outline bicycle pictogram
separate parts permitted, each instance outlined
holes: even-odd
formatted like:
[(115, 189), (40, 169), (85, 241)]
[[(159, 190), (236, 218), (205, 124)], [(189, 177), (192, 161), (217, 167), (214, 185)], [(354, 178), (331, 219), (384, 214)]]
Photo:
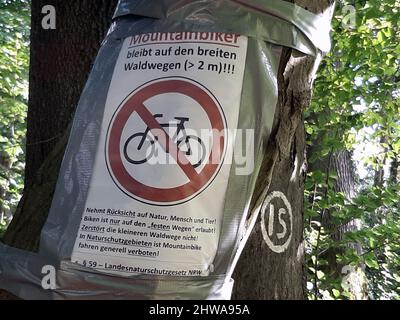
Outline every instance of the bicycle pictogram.
[[(158, 205), (177, 205), (185, 202), (197, 196), (209, 186), (218, 173), (222, 166), (228, 139), (225, 135), (226, 121), (222, 108), (209, 90), (198, 83), (186, 78), (165, 78), (154, 80), (139, 87), (124, 100), (115, 112), (108, 128), (106, 143), (106, 164), (112, 178), (120, 190), (129, 196), (144, 203)], [(176, 103), (177, 108), (170, 108), (171, 103)]]
[[(206, 147), (201, 138), (193, 134), (188, 134), (185, 125), (186, 123), (190, 122), (190, 118), (177, 116), (173, 118), (176, 120), (165, 123), (160, 123), (161, 126), (171, 138), (171, 142), (176, 144), (178, 150), (184, 153), (191, 165), (195, 168), (199, 167), (204, 161), (206, 157)], [(157, 157), (156, 147), (156, 142), (160, 138), (156, 135), (151, 134), (152, 130), (148, 125), (145, 130), (141, 132), (137, 132), (128, 137), (123, 146), (123, 153), (126, 160), (130, 163), (136, 165), (142, 164), (150, 161), (153, 157)], [(156, 119), (163, 118), (164, 114), (156, 114), (152, 116)]]

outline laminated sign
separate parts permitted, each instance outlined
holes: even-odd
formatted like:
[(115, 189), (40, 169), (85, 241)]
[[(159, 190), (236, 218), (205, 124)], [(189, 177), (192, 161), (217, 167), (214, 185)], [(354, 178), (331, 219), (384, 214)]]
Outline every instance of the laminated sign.
[[(298, 54), (319, 56), (329, 49), (329, 14), (315, 15), (291, 3), (278, 0), (192, 0), (120, 0), (109, 31), (102, 44), (77, 108), (47, 219), (41, 231), (39, 252), (28, 252), (0, 244), (0, 287), (24, 299), (72, 299), (119, 298), (142, 299), (230, 299), (233, 282), (231, 276), (261, 206), (250, 208), (257, 181), (265, 155), (264, 150), (272, 129), (278, 97), (277, 76), (283, 47), (293, 48)], [(281, 252), (291, 245), (291, 221), (275, 245), (269, 238), (274, 232), (273, 223), (263, 233), (272, 251)], [(43, 287), (43, 270), (54, 275), (55, 286)], [(287, 211), (280, 209), (279, 222)]]
[(88, 195), (72, 256), (72, 261), (96, 269), (118, 274), (140, 274), (186, 276), (203, 276), (208, 275), (215, 257), (220, 234), (225, 198), (232, 160), (233, 142), (229, 129), (237, 128), (247, 47), (247, 37), (234, 34), (215, 32), (155, 32), (135, 35), (125, 39), (116, 63), (106, 101), (98, 146)]

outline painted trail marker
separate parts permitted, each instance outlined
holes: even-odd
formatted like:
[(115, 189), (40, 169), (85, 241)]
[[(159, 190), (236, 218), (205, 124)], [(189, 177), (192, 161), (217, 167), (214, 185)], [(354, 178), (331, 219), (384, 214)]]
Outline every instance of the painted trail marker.
[(261, 211), (261, 228), (264, 240), (270, 249), (276, 253), (283, 253), (289, 246), (292, 238), (293, 222), (292, 208), (285, 195), (281, 192), (275, 191), (270, 194), (264, 201)]

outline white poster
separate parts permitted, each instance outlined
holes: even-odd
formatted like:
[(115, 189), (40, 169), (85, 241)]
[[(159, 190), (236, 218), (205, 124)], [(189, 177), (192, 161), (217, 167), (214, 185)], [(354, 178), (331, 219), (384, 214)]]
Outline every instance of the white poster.
[(125, 39), (115, 68), (106, 103), (98, 148), (85, 209), (72, 256), (72, 261), (105, 272), (123, 275), (140, 274), (175, 276), (205, 276), (210, 272), (217, 249), (222, 220), (223, 208), (232, 159), (234, 140), (229, 132), (237, 128), (247, 47), (247, 38), (243, 36), (213, 32), (179, 32), (175, 33), (156, 33), (136, 35)]

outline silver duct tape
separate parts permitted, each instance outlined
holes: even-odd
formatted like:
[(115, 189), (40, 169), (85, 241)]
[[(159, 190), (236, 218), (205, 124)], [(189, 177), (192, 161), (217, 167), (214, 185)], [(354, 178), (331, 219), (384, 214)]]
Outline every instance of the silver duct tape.
[[(270, 14), (247, 8), (232, 1), (223, 6), (221, 1), (152, 1), (150, 6), (148, 1), (122, 1), (118, 6), (115, 18), (99, 52), (79, 102), (48, 218), (42, 230), (39, 254), (31, 253), (0, 245), (0, 287), (26, 299), (94, 299), (98, 298), (125, 299), (229, 299), (234, 281), (229, 277), (237, 259), (237, 251), (246, 232), (245, 223), (263, 157), (263, 151), (271, 130), (278, 96), (277, 74), (282, 46), (292, 47), (308, 54), (316, 54), (327, 47), (306, 36), (315, 25), (313, 16), (300, 10), (300, 20), (304, 17), (303, 25), (295, 12), (300, 9), (281, 5), (281, 1), (272, 1), (270, 6), (259, 2)], [(254, 146), (254, 169), (251, 175), (238, 175), (234, 173), (238, 168), (234, 163), (231, 168), (225, 195), (215, 195), (224, 198), (222, 225), (216, 254), (210, 274), (204, 277), (132, 276), (125, 277), (107, 274), (72, 263), (71, 257), (84, 210), (95, 160), (107, 96), (114, 70), (124, 39), (133, 35), (157, 32), (178, 32), (182, 31), (239, 33), (249, 36), (238, 122), (238, 129), (253, 129), (255, 133)], [(45, 290), (41, 288), (42, 270), (44, 265), (54, 265), (57, 270), (57, 289)], [(304, 30), (310, 22), (310, 30)]]
[[(206, 279), (196, 278), (186, 278), (178, 277), (162, 278), (141, 276), (125, 278), (104, 274), (67, 262), (62, 265), (61, 270), (58, 274), (57, 282), (61, 289), (54, 291), (54, 298), (59, 299), (69, 299), (73, 298), (86, 299), (122, 299), (145, 300), (151, 299), (160, 300), (187, 300), (189, 299), (226, 300), (230, 298), (233, 285), (233, 280), (227, 280), (222, 276), (207, 277)], [(70, 292), (73, 292), (72, 297)]]
[(216, 276), (205, 279), (193, 278), (158, 278), (141, 276), (126, 278), (101, 273), (72, 263), (68, 261), (63, 261), (57, 271), (56, 276), (56, 289), (43, 289), (42, 283), (44, 274), (42, 272), (43, 266), (54, 265), (52, 261), (48, 260), (41, 255), (20, 250), (0, 245), (1, 262), (0, 267), (0, 287), (21, 298), (32, 300), (65, 300), (76, 299), (83, 300), (106, 299), (116, 299), (147, 300), (151, 299), (162, 300), (168, 300), (172, 299), (183, 300), (191, 299), (228, 300), (231, 295), (234, 280), (226, 280), (224, 276)]
[(42, 282), (42, 276), (41, 272), (44, 265), (53, 264), (46, 257), (33, 253), (13, 248), (0, 244), (0, 288), (5, 289), (17, 296), (26, 299), (41, 299), (46, 300), (51, 298), (51, 292), (43, 290), (41, 282)]
[(135, 15), (160, 19), (182, 21), (186, 19), (191, 21), (209, 19), (219, 26), (222, 26), (234, 33), (242, 34), (293, 48), (307, 54), (317, 55), (317, 50), (323, 52), (329, 52), (331, 45), (329, 34), (331, 30), (330, 23), (332, 12), (328, 11), (320, 14), (314, 14), (294, 4), (279, 0), (251, 0), (195, 0), (191, 1), (181, 0), (156, 0), (151, 2), (144, 0), (120, 0), (113, 17), (119, 17), (127, 15)]

